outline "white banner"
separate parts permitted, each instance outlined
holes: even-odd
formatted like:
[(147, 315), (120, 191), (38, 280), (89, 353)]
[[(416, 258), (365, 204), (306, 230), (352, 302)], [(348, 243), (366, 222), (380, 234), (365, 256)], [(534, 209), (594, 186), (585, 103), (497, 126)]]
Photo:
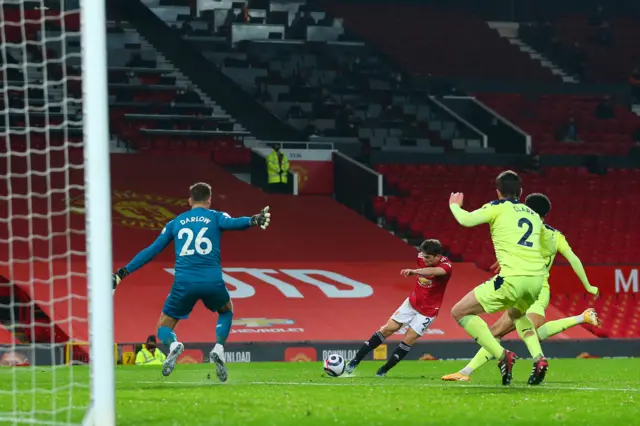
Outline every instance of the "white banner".
[[(332, 150), (302, 149), (283, 149), (282, 151), (287, 157), (291, 161), (332, 161)], [(254, 148), (255, 151), (265, 156), (269, 155), (273, 150), (270, 148)]]

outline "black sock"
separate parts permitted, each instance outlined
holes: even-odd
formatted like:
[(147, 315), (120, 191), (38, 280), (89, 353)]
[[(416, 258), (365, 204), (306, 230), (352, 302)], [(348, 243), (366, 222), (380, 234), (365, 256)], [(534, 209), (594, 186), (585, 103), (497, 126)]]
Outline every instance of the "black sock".
[(411, 350), (411, 346), (401, 342), (389, 358), (384, 366), (380, 368), (380, 371), (387, 372), (400, 362)]
[(370, 339), (363, 344), (352, 361), (357, 364), (362, 361), (367, 354), (377, 347), (385, 340), (385, 337), (379, 330), (372, 335)]

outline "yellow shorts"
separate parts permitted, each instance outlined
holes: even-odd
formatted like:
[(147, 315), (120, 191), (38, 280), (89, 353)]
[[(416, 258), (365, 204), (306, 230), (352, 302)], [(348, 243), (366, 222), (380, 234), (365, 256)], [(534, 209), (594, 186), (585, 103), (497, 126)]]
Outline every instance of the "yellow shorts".
[(545, 279), (541, 290), (539, 295), (537, 299), (526, 312), (528, 314), (536, 314), (545, 317), (545, 312), (550, 302), (550, 288), (549, 284), (548, 279)]
[(474, 288), (474, 293), (478, 301), (487, 313), (493, 313), (502, 311), (514, 307), (524, 314), (534, 303), (538, 298), (542, 288), (546, 277), (542, 276), (516, 276), (504, 277), (496, 276)]

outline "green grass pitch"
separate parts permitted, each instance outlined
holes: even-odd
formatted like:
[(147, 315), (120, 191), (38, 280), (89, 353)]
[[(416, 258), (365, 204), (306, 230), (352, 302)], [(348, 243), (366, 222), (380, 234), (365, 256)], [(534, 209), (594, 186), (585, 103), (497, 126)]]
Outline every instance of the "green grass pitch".
[[(170, 378), (163, 378), (158, 367), (127, 366), (116, 368), (117, 425), (208, 425), (430, 425), (561, 425), (637, 424), (640, 413), (640, 359), (570, 359), (550, 361), (551, 368), (544, 384), (538, 387), (526, 386), (531, 363), (521, 359), (515, 367), (513, 384), (508, 387), (500, 386), (498, 368), (491, 364), (474, 375), (472, 383), (444, 383), (439, 378), (444, 374), (454, 372), (466, 363), (459, 361), (403, 361), (385, 378), (372, 377), (380, 362), (365, 362), (358, 368), (356, 378), (329, 378), (322, 373), (321, 363), (262, 363), (229, 365), (230, 378), (227, 384), (218, 384), (211, 365), (179, 365)], [(84, 367), (60, 367), (56, 369), (34, 368), (0, 369), (0, 425), (41, 423), (59, 424), (80, 423), (89, 394), (87, 389), (77, 385), (88, 383), (88, 369)], [(10, 414), (16, 405), (24, 414)], [(11, 391), (14, 385), (22, 392), (14, 395)], [(70, 387), (71, 374), (76, 385)]]

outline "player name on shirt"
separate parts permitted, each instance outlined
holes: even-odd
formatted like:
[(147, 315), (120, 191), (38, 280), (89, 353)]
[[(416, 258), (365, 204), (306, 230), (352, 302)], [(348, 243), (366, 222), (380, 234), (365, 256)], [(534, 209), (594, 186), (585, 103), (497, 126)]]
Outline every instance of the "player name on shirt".
[(514, 205), (514, 211), (520, 213), (526, 213), (532, 215), (538, 215), (534, 211), (527, 206), (525, 205)]
[(211, 223), (211, 219), (203, 216), (196, 216), (194, 217), (188, 217), (184, 219), (180, 220), (180, 225), (184, 225), (188, 223), (197, 223), (201, 222), (207, 224)]

